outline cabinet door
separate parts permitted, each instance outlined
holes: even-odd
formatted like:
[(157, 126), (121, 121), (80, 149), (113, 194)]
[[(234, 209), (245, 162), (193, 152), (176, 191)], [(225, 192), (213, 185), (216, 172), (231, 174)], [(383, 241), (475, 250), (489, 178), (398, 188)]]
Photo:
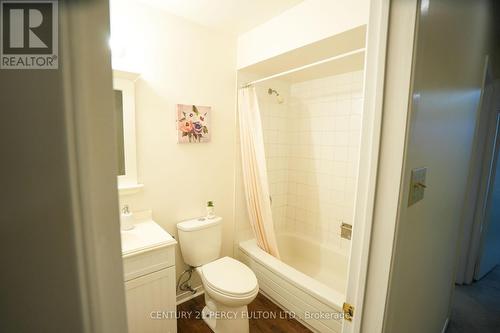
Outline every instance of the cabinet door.
[(127, 311), (128, 321), (129, 333), (176, 333), (176, 315), (175, 267), (171, 267), (125, 282)]

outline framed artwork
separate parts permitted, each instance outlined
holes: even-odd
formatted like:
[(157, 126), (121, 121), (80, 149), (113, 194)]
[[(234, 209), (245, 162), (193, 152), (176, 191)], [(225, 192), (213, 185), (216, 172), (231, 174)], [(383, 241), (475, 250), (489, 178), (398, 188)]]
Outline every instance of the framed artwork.
[(199, 106), (193, 105), (177, 104), (177, 114), (178, 136), (178, 143), (204, 143), (210, 141), (211, 128), (210, 127), (210, 117), (211, 107), (207, 106)]

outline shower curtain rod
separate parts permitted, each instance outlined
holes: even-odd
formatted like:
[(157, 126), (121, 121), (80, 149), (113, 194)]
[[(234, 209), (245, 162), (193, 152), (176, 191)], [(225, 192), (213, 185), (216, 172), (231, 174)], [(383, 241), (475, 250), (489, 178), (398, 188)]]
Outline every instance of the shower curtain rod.
[(319, 61), (289, 70), (279, 73), (275, 74), (256, 80), (243, 84), (240, 88), (248, 87), (258, 83), (263, 82), (275, 78), (283, 76), (309, 68), (335, 60), (341, 59), (352, 55), (364, 52), (366, 48), (360, 48), (355, 50), (348, 52), (335, 56)]

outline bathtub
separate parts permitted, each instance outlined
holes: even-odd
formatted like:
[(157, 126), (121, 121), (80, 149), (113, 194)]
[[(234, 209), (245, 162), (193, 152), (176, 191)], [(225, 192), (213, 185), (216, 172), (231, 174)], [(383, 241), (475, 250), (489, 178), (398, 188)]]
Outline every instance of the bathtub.
[(277, 238), (281, 261), (265, 252), (257, 246), (255, 239), (239, 242), (239, 259), (250, 267), (255, 273), (258, 279), (260, 290), (276, 303), (296, 317), (300, 321), (313, 331), (324, 332), (341, 332), (342, 322), (342, 305), (345, 299), (345, 292), (347, 272), (347, 256), (299, 235), (291, 234), (279, 234)]

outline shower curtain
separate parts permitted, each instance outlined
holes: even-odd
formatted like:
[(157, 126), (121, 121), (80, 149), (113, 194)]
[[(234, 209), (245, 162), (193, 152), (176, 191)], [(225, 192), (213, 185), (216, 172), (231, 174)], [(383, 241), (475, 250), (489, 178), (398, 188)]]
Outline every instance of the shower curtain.
[(266, 166), (263, 135), (260, 114), (256, 92), (253, 86), (239, 89), (238, 99), (242, 166), (245, 195), (249, 219), (259, 247), (275, 257), (279, 258), (279, 253), (276, 240), (272, 215), (269, 189)]

